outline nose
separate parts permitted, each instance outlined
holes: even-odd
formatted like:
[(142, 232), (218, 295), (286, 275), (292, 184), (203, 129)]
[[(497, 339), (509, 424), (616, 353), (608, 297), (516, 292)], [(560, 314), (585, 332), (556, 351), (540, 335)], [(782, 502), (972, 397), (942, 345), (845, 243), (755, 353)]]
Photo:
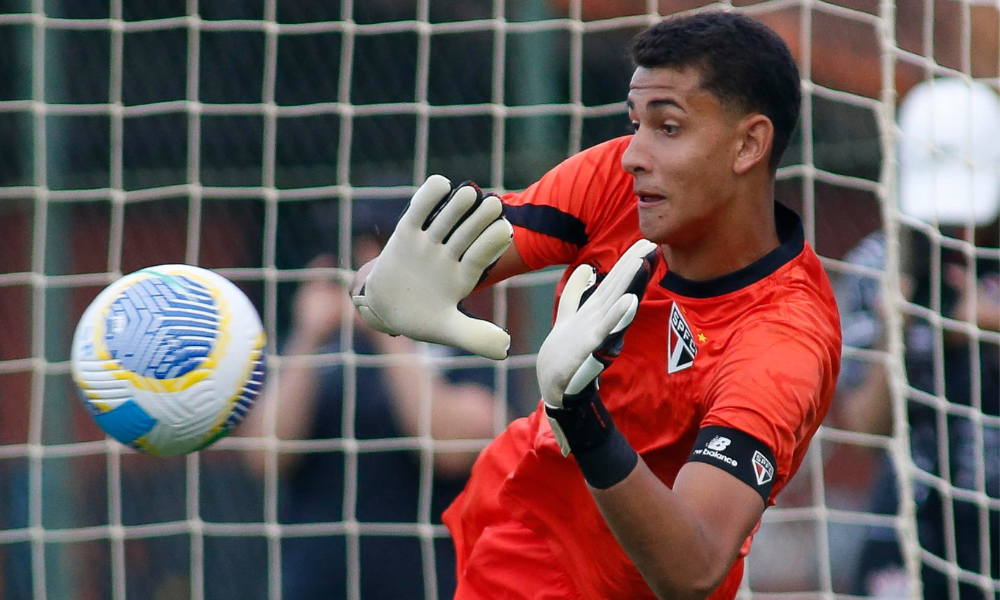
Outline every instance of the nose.
[(647, 147), (642, 130), (641, 129), (633, 135), (625, 151), (622, 156), (621, 162), (622, 166), (626, 171), (634, 176), (640, 173), (649, 172), (650, 168), (650, 154)]

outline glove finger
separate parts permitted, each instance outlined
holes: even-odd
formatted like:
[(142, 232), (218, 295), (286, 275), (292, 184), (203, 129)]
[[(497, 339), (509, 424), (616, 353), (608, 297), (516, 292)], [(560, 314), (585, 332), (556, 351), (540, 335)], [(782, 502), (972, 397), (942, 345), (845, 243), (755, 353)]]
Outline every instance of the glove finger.
[(505, 330), (488, 321), (471, 317), (461, 312), (456, 308), (448, 320), (444, 331), (446, 339), (438, 340), (443, 343), (460, 347), (465, 350), (493, 360), (502, 360), (507, 357), (510, 345), (510, 336)]
[(363, 294), (351, 296), (353, 303), (357, 311), (366, 323), (374, 329), (381, 332), (393, 335), (399, 334), (390, 327), (374, 312), (370, 306), (368, 298)]
[(605, 366), (591, 353), (573, 375), (570, 380), (564, 392), (564, 396), (578, 394), (593, 380), (599, 376), (603, 371)]
[(638, 252), (630, 253), (632, 256), (625, 255), (620, 259), (613, 270), (601, 285), (604, 289), (604, 293), (594, 301), (595, 310), (608, 310), (610, 305), (615, 302), (617, 298), (625, 294), (634, 294), (641, 301), (644, 296), (646, 289), (659, 260), (658, 248), (654, 247), (649, 253), (641, 257), (637, 257)]
[(654, 251), (658, 248), (657, 244), (645, 239), (639, 239), (623, 254), (623, 258), (628, 257), (642, 257)]
[(647, 287), (660, 258), (658, 249), (654, 249), (642, 258), (642, 264), (640, 268), (634, 275), (625, 292), (635, 294), (640, 302), (643, 298)]
[(452, 191), (451, 182), (443, 176), (435, 174), (428, 177), (412, 197), (409, 204), (400, 219), (400, 224), (416, 230), (422, 229), (424, 223), (434, 210)]
[(356, 305), (356, 310), (365, 322), (372, 328), (383, 333), (394, 335), (400, 335), (396, 332), (377, 316), (369, 307), (361, 305)]
[(624, 312), (621, 313), (608, 335), (614, 335), (622, 332), (630, 325), (634, 318), (640, 302), (635, 294), (625, 294), (614, 304), (614, 310), (609, 312), (608, 320), (613, 321), (618, 314), (624, 304)]
[(630, 287), (630, 283), (635, 279), (636, 275), (644, 265), (644, 257), (656, 251), (658, 245), (647, 240), (640, 239), (631, 246), (618, 260), (602, 283), (595, 292), (589, 301), (593, 303), (594, 309), (604, 312)]
[[(608, 276), (609, 279), (615, 276), (631, 281), (635, 275), (637, 269), (641, 267), (641, 261), (648, 255), (655, 252), (658, 249), (656, 244), (647, 240), (641, 239), (630, 246), (612, 268)], [(638, 267), (636, 261), (640, 261)]]
[(642, 261), (631, 256), (626, 261), (624, 257), (618, 261), (613, 269), (603, 280), (581, 310), (586, 310), (592, 314), (603, 315), (610, 311), (615, 302), (625, 294), (628, 287), (635, 274), (642, 267)]
[(491, 223), (500, 217), (503, 211), (503, 205), (498, 197), (490, 195), (485, 197), (479, 205), (475, 207), (471, 214), (463, 220), (448, 239), (446, 245), (449, 253), (456, 258), (460, 258)]
[(438, 243), (443, 242), (449, 234), (461, 221), (463, 217), (475, 204), (480, 196), (473, 186), (462, 186), (453, 192), (437, 215), (432, 215), (432, 220), (426, 229), (428, 237), (433, 241)]
[(581, 264), (575, 268), (565, 285), (559, 300), (555, 322), (559, 323), (570, 317), (578, 311), (583, 294), (596, 283), (596, 271), (591, 265)]
[(611, 310), (605, 315), (597, 329), (598, 333), (606, 331), (601, 342), (593, 352), (593, 356), (603, 365), (608, 366), (621, 352), (625, 332), (635, 317), (639, 304), (639, 299), (633, 294), (625, 294), (613, 305)]
[(477, 278), (488, 267), (498, 260), (511, 244), (513, 235), (513, 228), (506, 219), (496, 219), (476, 239), (460, 259), (460, 263), (464, 268), (473, 269)]
[(639, 310), (639, 298), (632, 294), (625, 294), (618, 301), (628, 300), (628, 308), (611, 330), (594, 352), (594, 357), (605, 366), (610, 365), (621, 353), (625, 338), (625, 333), (635, 317), (635, 313)]

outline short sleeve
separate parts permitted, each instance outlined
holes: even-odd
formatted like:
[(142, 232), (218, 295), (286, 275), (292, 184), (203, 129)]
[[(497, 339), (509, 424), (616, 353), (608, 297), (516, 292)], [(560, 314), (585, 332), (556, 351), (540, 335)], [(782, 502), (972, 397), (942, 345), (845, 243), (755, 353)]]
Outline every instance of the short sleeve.
[(749, 434), (770, 448), (774, 456), (776, 473), (773, 493), (777, 493), (799, 466), (812, 437), (828, 410), (837, 371), (835, 351), (820, 335), (810, 333), (809, 329), (783, 324), (765, 322), (749, 328), (730, 344), (705, 397), (707, 411), (700, 427), (717, 426), (733, 428)]
[(602, 221), (608, 212), (608, 200), (627, 179), (627, 175), (621, 166), (621, 157), (630, 138), (624, 137), (600, 144), (570, 157), (552, 169), (537, 182), (522, 192), (508, 194), (503, 197), (506, 217), (514, 227), (514, 242), (524, 262), (534, 271), (548, 266), (573, 263), (581, 248), (588, 244), (595, 231), (600, 229)]

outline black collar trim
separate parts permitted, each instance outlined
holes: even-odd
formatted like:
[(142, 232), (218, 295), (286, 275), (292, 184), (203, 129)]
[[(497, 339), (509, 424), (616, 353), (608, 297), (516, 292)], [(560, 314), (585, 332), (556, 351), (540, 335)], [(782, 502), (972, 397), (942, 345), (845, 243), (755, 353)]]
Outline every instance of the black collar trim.
[(795, 212), (781, 204), (775, 203), (775, 218), (778, 236), (781, 244), (759, 260), (737, 271), (707, 281), (694, 281), (686, 279), (669, 270), (659, 283), (662, 287), (679, 295), (692, 298), (708, 298), (728, 294), (751, 285), (769, 276), (800, 254), (804, 247), (804, 233), (801, 220)]

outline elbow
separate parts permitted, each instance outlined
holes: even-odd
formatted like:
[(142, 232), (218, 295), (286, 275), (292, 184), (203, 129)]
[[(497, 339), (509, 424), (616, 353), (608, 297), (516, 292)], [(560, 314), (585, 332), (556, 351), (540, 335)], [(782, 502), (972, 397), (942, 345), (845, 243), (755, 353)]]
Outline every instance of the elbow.
[(434, 464), (435, 472), (435, 476), (443, 479), (452, 480), (467, 478), (477, 457), (477, 453), (471, 452), (451, 453), (435, 453)]
[(653, 587), (654, 593), (659, 600), (704, 600), (709, 597), (718, 585), (718, 581), (712, 585), (705, 585), (703, 582), (695, 581), (689, 582), (673, 582), (668, 585), (658, 585)]
[(667, 585), (660, 585), (652, 586), (655, 596), (660, 600), (705, 600), (713, 592), (715, 588), (711, 586), (704, 586), (694, 582), (689, 585), (686, 583), (672, 582)]
[(254, 450), (243, 453), (244, 465), (249, 473), (254, 477), (259, 479), (265, 477), (266, 473), (266, 456), (264, 451), (260, 450)]
[(674, 569), (662, 569), (658, 578), (647, 578), (647, 582), (658, 599), (663, 600), (705, 600), (715, 591), (725, 578), (731, 565), (713, 564), (704, 564), (701, 568), (691, 569), (685, 574), (678, 574)]

